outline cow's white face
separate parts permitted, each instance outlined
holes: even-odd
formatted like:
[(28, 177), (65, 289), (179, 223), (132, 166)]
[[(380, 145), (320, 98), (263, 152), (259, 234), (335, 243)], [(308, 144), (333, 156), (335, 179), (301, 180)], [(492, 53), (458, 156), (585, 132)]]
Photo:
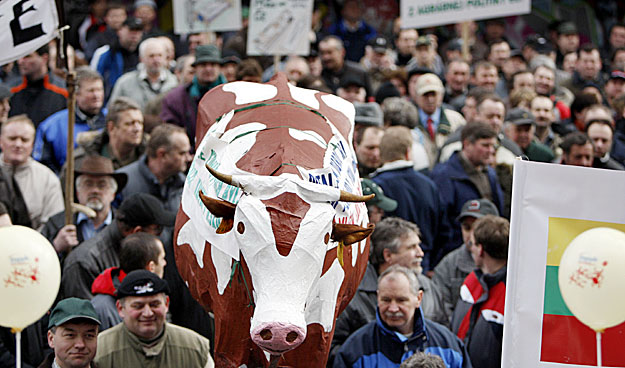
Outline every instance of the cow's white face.
[[(255, 309), (251, 324), (252, 337), (269, 326), (275, 328), (280, 325), (290, 329), (286, 334), (295, 330), (300, 335), (303, 331), (302, 342), (306, 332), (305, 307), (311, 288), (320, 277), (327, 249), (326, 242), (332, 231), (332, 220), (337, 211), (328, 203), (313, 203), (302, 220), (291, 250), (287, 256), (281, 255), (278, 251), (269, 213), (263, 203), (253, 196), (245, 195), (239, 201), (235, 215), (233, 230), (242, 254), (245, 259), (252, 278), (254, 289)], [(276, 330), (272, 332), (273, 336), (277, 334)]]

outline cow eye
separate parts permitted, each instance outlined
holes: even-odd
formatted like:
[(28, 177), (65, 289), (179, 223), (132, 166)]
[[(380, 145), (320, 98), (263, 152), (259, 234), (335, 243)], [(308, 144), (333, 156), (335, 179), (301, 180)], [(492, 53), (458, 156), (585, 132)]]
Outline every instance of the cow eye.
[(239, 222), (237, 225), (237, 231), (241, 234), (243, 234), (245, 230), (245, 224), (244, 226), (243, 222)]

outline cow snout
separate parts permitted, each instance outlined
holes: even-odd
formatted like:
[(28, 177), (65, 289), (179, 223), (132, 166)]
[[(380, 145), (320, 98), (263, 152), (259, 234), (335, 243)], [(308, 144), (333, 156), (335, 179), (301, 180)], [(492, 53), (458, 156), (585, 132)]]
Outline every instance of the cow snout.
[(295, 348), (303, 342), (306, 336), (306, 331), (299, 327), (291, 324), (277, 323), (263, 323), (254, 329), (251, 334), (252, 336), (252, 340), (260, 347), (271, 354), (282, 354)]

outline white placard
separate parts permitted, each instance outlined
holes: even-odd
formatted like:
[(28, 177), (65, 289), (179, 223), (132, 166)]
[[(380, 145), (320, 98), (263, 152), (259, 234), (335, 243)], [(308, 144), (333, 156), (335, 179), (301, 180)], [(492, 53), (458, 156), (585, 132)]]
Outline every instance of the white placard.
[(33, 52), (56, 37), (59, 23), (55, 3), (53, 0), (5, 0), (0, 2), (0, 43), (3, 51), (0, 55), (0, 66), (20, 58)]
[[(502, 367), (536, 368), (541, 367), (580, 367), (596, 366), (595, 332), (578, 321), (568, 309), (561, 297), (557, 281), (558, 270), (562, 252), (575, 236), (589, 229), (599, 227), (611, 227), (623, 231), (625, 227), (625, 197), (622, 192), (625, 187), (625, 172), (522, 161), (515, 161), (512, 200), (512, 210), (504, 328)], [(602, 339), (604, 366), (625, 367), (625, 356), (622, 352), (622, 338), (625, 324), (605, 330)]]
[(174, 31), (178, 34), (211, 31), (232, 31), (241, 29), (241, 0), (173, 0)]
[(308, 55), (309, 51), (309, 33), (311, 29), (311, 21), (313, 6), (313, 0), (251, 0), (247, 45), (247, 55), (287, 55), (291, 54)]
[(531, 9), (531, 0), (415, 0), (401, 0), (400, 9), (401, 24), (402, 28), (419, 28), (443, 25), (470, 20), (478, 20), (530, 13)]

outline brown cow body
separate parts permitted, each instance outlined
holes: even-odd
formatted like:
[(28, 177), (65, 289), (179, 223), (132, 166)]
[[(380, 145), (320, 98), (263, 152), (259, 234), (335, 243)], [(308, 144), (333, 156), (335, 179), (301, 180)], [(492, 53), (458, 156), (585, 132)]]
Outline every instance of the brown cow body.
[[(333, 96), (287, 86), (285, 77), (280, 75), (268, 84), (275, 87), (276, 93), (272, 96), (269, 88), (265, 89), (270, 99), (260, 99), (252, 96), (246, 100), (246, 88), (257, 87), (245, 82), (232, 83), (212, 89), (200, 102), (196, 135), (199, 149), (203, 138), (212, 132), (211, 127), (221, 120), (225, 132), (252, 126), (256, 122), (261, 122), (264, 127), (255, 133), (254, 142), (236, 162), (227, 163), (236, 171), (267, 177), (297, 177), (308, 182), (299, 169), (313, 170), (327, 167), (328, 155), (339, 134), (342, 142), (347, 142), (347, 160), (355, 167), (355, 156), (351, 147), (351, 137), (353, 133), (353, 120), (336, 108), (342, 104)], [(231, 260), (230, 277), (224, 290), (223, 272), (212, 262), (225, 253), (221, 250), (215, 250), (214, 245), (202, 239), (204, 247), (192, 246), (186, 237), (181, 235), (181, 230), (193, 215), (186, 212), (182, 203), (176, 223), (176, 262), (181, 275), (187, 282), (192, 295), (206, 308), (212, 311), (215, 317), (215, 367), (269, 367), (268, 355), (250, 337), (251, 320), (254, 316), (256, 295), (261, 291), (254, 289), (255, 281), (248, 267), (249, 262), (241, 252), (240, 261)], [(325, 239), (314, 246), (328, 248), (320, 265), (311, 264), (301, 268), (298, 272), (323, 276), (337, 261), (337, 249), (343, 249), (343, 281), (340, 287), (331, 321), (345, 308), (354, 294), (365, 270), (369, 249), (368, 238), (351, 246), (329, 246), (327, 233)], [(280, 257), (299, 257), (299, 253), (291, 254), (291, 249), (300, 230), (300, 225), (313, 204), (294, 193), (286, 192), (271, 198), (262, 199), (271, 220), (271, 231)], [(333, 322), (330, 329), (307, 319), (305, 340), (298, 347), (283, 354), (278, 366), (299, 367), (325, 367), (334, 328)], [(368, 221), (364, 204), (358, 203), (343, 208), (341, 222), (366, 227)], [(311, 139), (300, 139), (293, 131), (313, 131), (315, 139), (322, 138), (322, 145)], [(249, 226), (239, 222), (224, 231), (235, 233), (249, 232)], [(203, 153), (198, 151), (195, 159), (211, 163), (208, 149)], [(239, 142), (254, 129), (248, 130), (228, 143)], [(197, 184), (192, 168), (186, 185)], [(342, 188), (357, 194), (362, 193), (359, 186)], [(221, 191), (240, 198), (241, 193)], [(317, 101), (318, 109), (314, 102), (301, 103), (311, 98)], [(231, 197), (217, 199), (235, 202)], [(228, 166), (221, 161), (219, 170)], [(214, 187), (219, 188), (215, 181), (210, 181)], [(299, 98), (294, 98), (292, 93), (298, 94)], [(337, 213), (342, 211), (338, 204)], [(219, 283), (223, 289), (220, 294)]]

